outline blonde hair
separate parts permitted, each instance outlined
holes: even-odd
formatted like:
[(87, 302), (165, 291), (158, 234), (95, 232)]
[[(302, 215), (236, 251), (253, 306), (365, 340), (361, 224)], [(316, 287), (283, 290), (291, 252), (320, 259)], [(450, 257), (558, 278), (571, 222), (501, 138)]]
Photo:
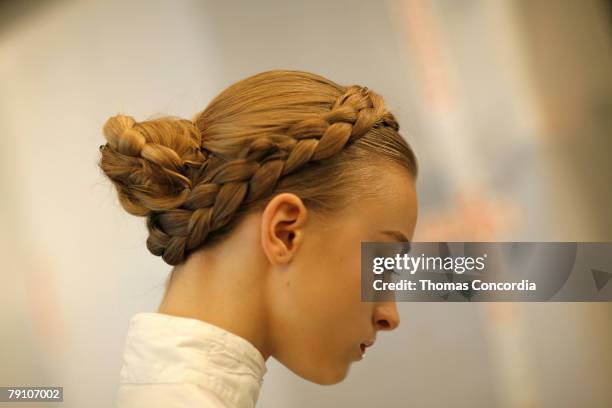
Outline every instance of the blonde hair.
[(384, 170), (383, 163), (396, 163), (417, 178), (417, 163), (414, 153), (399, 132), (399, 126), (393, 115), (385, 108), (383, 98), (368, 88), (357, 85), (341, 86), (321, 76), (303, 71), (273, 70), (251, 76), (228, 87), (210, 102), (208, 106), (191, 120), (170, 116), (138, 122), (129, 116), (119, 114), (108, 119), (102, 129), (108, 143), (100, 146), (101, 156), (99, 166), (116, 187), (121, 205), (131, 214), (147, 217), (149, 251), (171, 265), (181, 264), (191, 252), (219, 241), (247, 214), (264, 208), (272, 197), (281, 192), (293, 192), (318, 216), (331, 215), (347, 206), (349, 202), (378, 194), (377, 174)]

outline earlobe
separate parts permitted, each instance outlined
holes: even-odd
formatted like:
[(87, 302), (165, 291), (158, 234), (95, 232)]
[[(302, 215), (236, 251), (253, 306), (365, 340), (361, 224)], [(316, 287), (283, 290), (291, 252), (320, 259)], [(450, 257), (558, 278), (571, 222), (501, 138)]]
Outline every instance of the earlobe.
[(273, 198), (268, 204), (265, 209), (262, 216), (261, 233), (261, 240), (262, 248), (266, 254), (270, 262), (275, 265), (282, 264), (289, 262), (296, 252), (302, 242), (303, 228), (306, 218), (307, 211), (301, 199), (294, 194), (288, 193), (281, 193)]

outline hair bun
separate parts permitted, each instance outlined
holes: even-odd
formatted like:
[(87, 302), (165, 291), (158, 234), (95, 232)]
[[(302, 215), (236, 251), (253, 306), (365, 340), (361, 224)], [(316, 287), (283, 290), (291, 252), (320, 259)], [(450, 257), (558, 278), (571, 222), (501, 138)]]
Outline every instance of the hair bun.
[(100, 167), (116, 186), (122, 206), (131, 214), (142, 216), (148, 215), (153, 211), (164, 211), (179, 207), (186, 199), (192, 187), (194, 175), (194, 168), (205, 161), (205, 157), (199, 149), (200, 133), (191, 121), (169, 116), (142, 122), (138, 122), (131, 116), (119, 114), (108, 118), (103, 127), (103, 132), (108, 144), (101, 146)]

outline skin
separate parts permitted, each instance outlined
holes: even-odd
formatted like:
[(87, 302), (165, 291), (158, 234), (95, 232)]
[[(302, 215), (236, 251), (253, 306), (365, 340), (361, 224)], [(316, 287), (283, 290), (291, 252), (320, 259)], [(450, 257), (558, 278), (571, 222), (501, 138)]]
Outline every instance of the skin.
[(194, 318), (219, 326), (250, 341), (261, 353), (265, 360), (272, 356), (302, 378), (320, 384), (335, 384), (345, 378), (352, 363), (361, 358), (360, 344), (376, 337), (377, 332), (393, 330), (399, 325), (399, 315), (394, 301), (361, 302), (360, 259), (360, 241), (397, 242), (380, 231), (387, 230), (400, 231), (411, 241), (417, 218), (417, 200), (414, 179), (407, 171), (392, 164), (381, 170), (380, 181), (385, 190), (381, 196), (353, 203), (332, 220), (322, 221), (309, 212), (299, 197), (290, 193), (281, 193), (273, 197), (263, 211), (251, 214), (223, 241), (216, 246), (192, 253), (185, 262), (175, 268), (173, 276), (158, 312), (178, 316)]

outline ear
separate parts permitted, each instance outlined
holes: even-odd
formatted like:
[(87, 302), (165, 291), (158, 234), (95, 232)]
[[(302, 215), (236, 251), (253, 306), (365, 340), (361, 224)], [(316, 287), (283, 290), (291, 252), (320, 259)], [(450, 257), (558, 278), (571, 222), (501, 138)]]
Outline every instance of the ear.
[(263, 211), (261, 229), (261, 241), (263, 249), (272, 265), (280, 265), (289, 262), (294, 256), (302, 242), (304, 233), (303, 227), (307, 218), (307, 210), (301, 199), (294, 194), (290, 193), (281, 193), (272, 198)]

